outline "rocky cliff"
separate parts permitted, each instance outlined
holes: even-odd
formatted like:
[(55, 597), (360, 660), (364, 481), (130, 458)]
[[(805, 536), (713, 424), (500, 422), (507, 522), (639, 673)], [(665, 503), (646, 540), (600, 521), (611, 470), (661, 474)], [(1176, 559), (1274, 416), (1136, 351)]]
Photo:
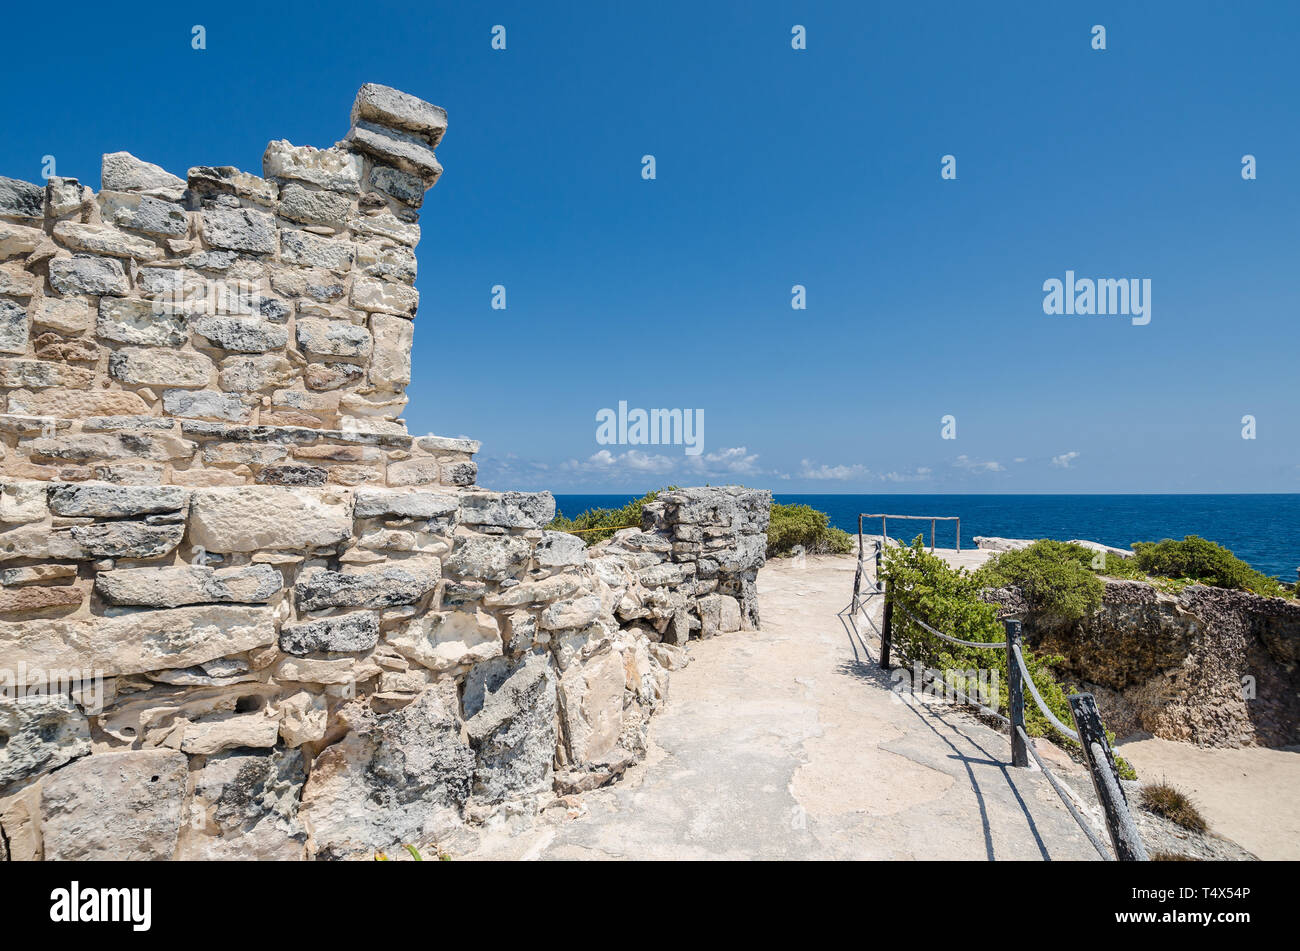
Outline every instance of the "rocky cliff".
[(1108, 727), (1121, 737), (1141, 730), (1162, 738), (1220, 747), (1255, 745), (1281, 746), (1300, 743), (1300, 604), (1294, 601), (1193, 584), (1174, 596), (1144, 582), (1107, 579), (1101, 608), (1081, 621), (1069, 622), (1032, 612), (1014, 590), (997, 593), (1002, 606), (1024, 618), (1027, 642), (1036, 650), (1064, 656), (1063, 674), (1096, 693)]

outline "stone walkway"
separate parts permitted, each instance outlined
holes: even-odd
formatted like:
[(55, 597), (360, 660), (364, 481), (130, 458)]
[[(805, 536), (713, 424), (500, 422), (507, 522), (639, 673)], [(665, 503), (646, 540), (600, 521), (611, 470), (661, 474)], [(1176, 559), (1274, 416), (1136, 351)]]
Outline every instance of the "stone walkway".
[(790, 560), (768, 564), (758, 576), (764, 629), (691, 643), (692, 664), (672, 675), (668, 706), (652, 720), (648, 758), (615, 785), (586, 794), (573, 810), (550, 809), (546, 819), (503, 823), (485, 831), (474, 857), (570, 859), (1097, 859), (1096, 854), (1039, 771), (1010, 769), (1008, 738), (953, 708), (915, 708), (897, 701), (875, 663), (877, 641), (854, 642), (836, 615), (852, 592), (852, 559), (810, 557), (803, 569)]

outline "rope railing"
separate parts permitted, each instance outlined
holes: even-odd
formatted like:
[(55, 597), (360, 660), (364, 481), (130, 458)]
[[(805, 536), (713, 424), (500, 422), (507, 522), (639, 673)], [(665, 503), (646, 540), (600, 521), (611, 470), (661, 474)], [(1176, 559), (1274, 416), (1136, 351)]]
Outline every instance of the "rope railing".
[(1023, 680), (1040, 711), (1058, 732), (1078, 742), (1080, 738), (1078, 733), (1060, 721), (1053, 713), (1041, 697), (1027, 668), (1019, 645), (1013, 644), (1011, 650), (1019, 668)]
[[(1008, 718), (976, 702), (953, 685), (949, 685), (964, 703), (991, 713), (1010, 726), (1013, 767), (1027, 767), (1031, 757), (1089, 840), (1105, 860), (1111, 858), (1060, 782), (1045, 765), (1033, 747), (1025, 727), (1024, 692), (1026, 688), (1041, 713), (1059, 733), (1079, 743), (1108, 827), (1115, 858), (1122, 860), (1144, 860), (1148, 859), (1127, 803), (1114, 758), (1092, 694), (1074, 694), (1067, 698), (1075, 725), (1074, 730), (1057, 718), (1040, 695), (1025, 661), (1021, 645), (1021, 620), (1005, 617), (1006, 640), (1001, 642), (979, 642), (962, 639), (938, 630), (898, 603), (889, 582), (881, 583), (881, 545), (876, 543), (876, 582), (872, 593), (884, 595), (883, 625), (881, 632), (880, 668), (890, 669), (891, 649), (906, 657), (903, 651), (892, 644), (893, 610), (900, 609), (906, 618), (926, 632), (946, 642), (978, 649), (1005, 649), (1008, 675)], [(855, 579), (853, 609), (859, 606), (860, 576)], [(859, 575), (862, 571), (862, 551), (860, 547)]]

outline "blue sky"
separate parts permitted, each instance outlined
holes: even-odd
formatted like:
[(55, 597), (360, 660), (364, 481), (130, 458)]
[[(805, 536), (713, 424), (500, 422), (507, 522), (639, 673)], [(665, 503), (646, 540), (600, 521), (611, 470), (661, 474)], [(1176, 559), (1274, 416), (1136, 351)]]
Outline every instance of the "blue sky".
[[(13, 7), (9, 12), (0, 175), (39, 180), (43, 155), (55, 155), (58, 172), (98, 187), (100, 153), (124, 149), (182, 175), (193, 164), (232, 164), (257, 173), (267, 140), (326, 146), (344, 136), (355, 89), (368, 80), (395, 86), (448, 108), (450, 128), (438, 153), (446, 171), (424, 205), (410, 430), (482, 439), (480, 482), (494, 488), (641, 492), (667, 482), (737, 481), (785, 492), (1069, 492), (1300, 491), (1300, 405), (1296, 383), (1300, 258), (1300, 71), (1295, 66), (1300, 7), (1292, 3), (730, 3), (578, 4), (494, 3), (350, 4), (302, 4)], [(1081, 277), (1151, 279), (1151, 322), (1044, 315), (1042, 282), (1073, 269)], [(598, 445), (595, 414), (623, 400), (632, 407), (704, 410), (704, 453), (689, 458), (679, 446)], [(191, 25), (206, 27), (207, 50), (190, 49)], [(956, 156), (957, 180), (940, 179), (942, 155)], [(792, 285), (807, 287), (807, 310), (791, 310)], [(1092, 25), (1106, 26), (1107, 50), (1091, 49)], [(1258, 180), (1241, 179), (1245, 153), (1257, 158)], [(793, 25), (806, 27), (807, 50), (791, 50)], [(490, 309), (495, 284), (507, 287), (507, 309)], [(641, 178), (643, 154), (656, 156), (656, 180)], [(955, 416), (957, 439), (941, 439), (941, 417)], [(490, 48), (495, 24), (506, 26), (506, 50)], [(1240, 438), (1245, 414), (1256, 417), (1257, 439)]]

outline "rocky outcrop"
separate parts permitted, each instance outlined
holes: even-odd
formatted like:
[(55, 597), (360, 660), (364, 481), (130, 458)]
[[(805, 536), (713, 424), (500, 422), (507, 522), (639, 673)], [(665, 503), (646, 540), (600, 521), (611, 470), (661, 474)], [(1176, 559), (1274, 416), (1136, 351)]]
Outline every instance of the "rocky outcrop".
[(0, 840), (7, 858), (346, 858), (451, 840), (498, 811), (536, 809), (558, 794), (611, 782), (644, 751), (647, 720), (665, 699), (669, 670), (686, 663), (686, 639), (756, 626), (755, 588), (770, 495), (734, 487), (675, 490), (646, 508), (646, 523), (589, 550), (578, 537), (546, 530), (556, 508), (550, 493), (493, 492), (476, 485), (475, 440), (409, 434), (402, 417), (411, 370), (419, 209), (442, 170), (434, 151), (447, 128), (444, 110), (388, 87), (365, 85), (357, 95), (345, 141), (326, 149), (270, 142), (260, 177), (231, 167), (194, 167), (183, 178), (122, 152), (104, 156), (99, 195), (68, 178), (38, 186), (0, 178), (0, 681)]
[(1101, 608), (1085, 619), (1071, 622), (1032, 612), (1013, 589), (990, 593), (990, 599), (1024, 618), (1027, 642), (1036, 650), (1064, 657), (1062, 673), (1097, 694), (1108, 727), (1121, 736), (1143, 731), (1162, 738), (1220, 747), (1253, 745), (1284, 746), (1300, 742), (1300, 602), (1193, 584), (1173, 596), (1145, 582), (1107, 579)]

